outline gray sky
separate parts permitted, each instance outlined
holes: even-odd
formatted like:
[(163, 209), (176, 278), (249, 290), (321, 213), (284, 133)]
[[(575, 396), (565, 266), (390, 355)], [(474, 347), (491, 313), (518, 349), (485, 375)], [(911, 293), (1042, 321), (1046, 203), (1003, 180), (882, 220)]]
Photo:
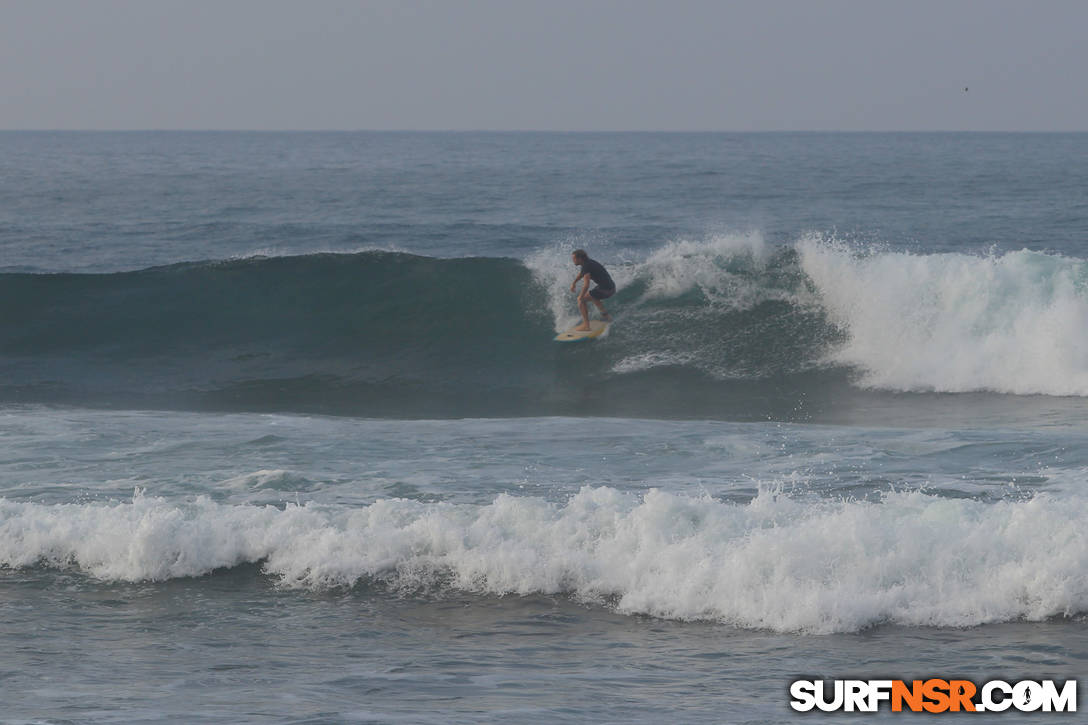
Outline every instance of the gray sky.
[(900, 0), (724, 1), (668, 0), (446, 0), (306, 0), (0, 0), (0, 129), (470, 129), (635, 130), (1088, 130), (1088, 2), (1065, 0)]

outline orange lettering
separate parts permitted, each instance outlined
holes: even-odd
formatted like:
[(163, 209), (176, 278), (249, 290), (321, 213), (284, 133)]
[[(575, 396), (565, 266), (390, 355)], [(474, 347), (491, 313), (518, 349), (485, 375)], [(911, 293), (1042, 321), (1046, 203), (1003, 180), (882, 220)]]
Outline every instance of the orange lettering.
[(949, 682), (950, 688), (950, 707), (951, 711), (958, 712), (961, 708), (965, 711), (971, 712), (975, 712), (975, 707), (971, 699), (976, 693), (976, 686), (971, 682), (967, 680), (953, 680)]
[(941, 713), (948, 710), (950, 698), (948, 694), (949, 688), (949, 684), (946, 680), (940, 679), (931, 679), (924, 682), (922, 690), (924, 696), (930, 701), (923, 704), (925, 711), (933, 713)]
[(909, 689), (903, 680), (895, 680), (892, 685), (891, 698), (891, 708), (893, 712), (902, 712), (904, 700), (909, 709), (914, 712), (920, 712), (923, 708), (922, 681), (918, 680), (912, 681), (912, 685)]

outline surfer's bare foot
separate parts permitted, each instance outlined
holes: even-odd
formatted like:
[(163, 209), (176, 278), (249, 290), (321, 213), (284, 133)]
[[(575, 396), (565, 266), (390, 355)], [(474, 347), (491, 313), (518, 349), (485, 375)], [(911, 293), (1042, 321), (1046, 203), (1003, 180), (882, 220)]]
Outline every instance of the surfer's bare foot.
[(574, 331), (589, 331), (593, 328), (587, 325), (582, 325), (575, 328), (574, 327)]

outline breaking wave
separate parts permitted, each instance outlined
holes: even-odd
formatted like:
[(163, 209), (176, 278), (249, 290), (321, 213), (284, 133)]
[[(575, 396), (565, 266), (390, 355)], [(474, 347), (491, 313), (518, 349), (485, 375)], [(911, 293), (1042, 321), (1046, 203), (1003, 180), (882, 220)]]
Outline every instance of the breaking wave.
[(1035, 620), (1088, 612), (1088, 553), (1083, 532), (1088, 500), (1078, 495), (1040, 494), (1028, 500), (982, 501), (944, 498), (919, 492), (885, 494), (881, 501), (803, 501), (766, 489), (745, 505), (651, 490), (642, 496), (588, 486), (563, 503), (503, 494), (483, 506), (384, 499), (362, 508), (310, 505), (281, 508), (220, 504), (203, 497), (184, 505), (137, 494), (130, 503), (44, 505), (0, 500), (0, 566), (70, 568), (107, 581), (154, 581), (207, 575), (224, 568), (257, 563), (282, 586), (306, 590), (376, 586), (433, 597), (450, 590), (491, 595), (561, 594), (626, 613), (682, 620), (707, 620), (786, 632), (850, 632), (885, 623), (913, 626), (965, 626), (1022, 619)]
[(642, 259), (608, 263), (621, 290), (607, 303), (618, 319), (608, 337), (588, 345), (555, 345), (552, 335), (577, 321), (570, 285), (574, 272), (566, 249), (544, 250), (526, 260), (495, 258), (438, 259), (393, 252), (368, 252), (191, 263), (113, 274), (0, 274), (0, 401), (120, 403), (189, 408), (268, 409), (387, 416), (475, 416), (595, 414), (671, 416), (693, 409), (708, 416), (742, 397), (746, 406), (782, 393), (798, 397), (834, 386), (902, 392), (991, 392), (1088, 396), (1088, 262), (1029, 250), (986, 255), (900, 253), (846, 245), (816, 237), (773, 248), (755, 234), (669, 242)]

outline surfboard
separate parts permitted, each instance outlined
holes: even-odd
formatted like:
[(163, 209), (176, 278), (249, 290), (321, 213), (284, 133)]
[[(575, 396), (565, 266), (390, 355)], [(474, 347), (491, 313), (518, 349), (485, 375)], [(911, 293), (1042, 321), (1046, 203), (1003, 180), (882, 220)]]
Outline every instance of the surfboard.
[(591, 330), (587, 331), (579, 331), (575, 329), (580, 323), (556, 336), (555, 340), (561, 342), (577, 342), (592, 339), (600, 336), (609, 328), (609, 323), (599, 320), (592, 320), (590, 323)]

